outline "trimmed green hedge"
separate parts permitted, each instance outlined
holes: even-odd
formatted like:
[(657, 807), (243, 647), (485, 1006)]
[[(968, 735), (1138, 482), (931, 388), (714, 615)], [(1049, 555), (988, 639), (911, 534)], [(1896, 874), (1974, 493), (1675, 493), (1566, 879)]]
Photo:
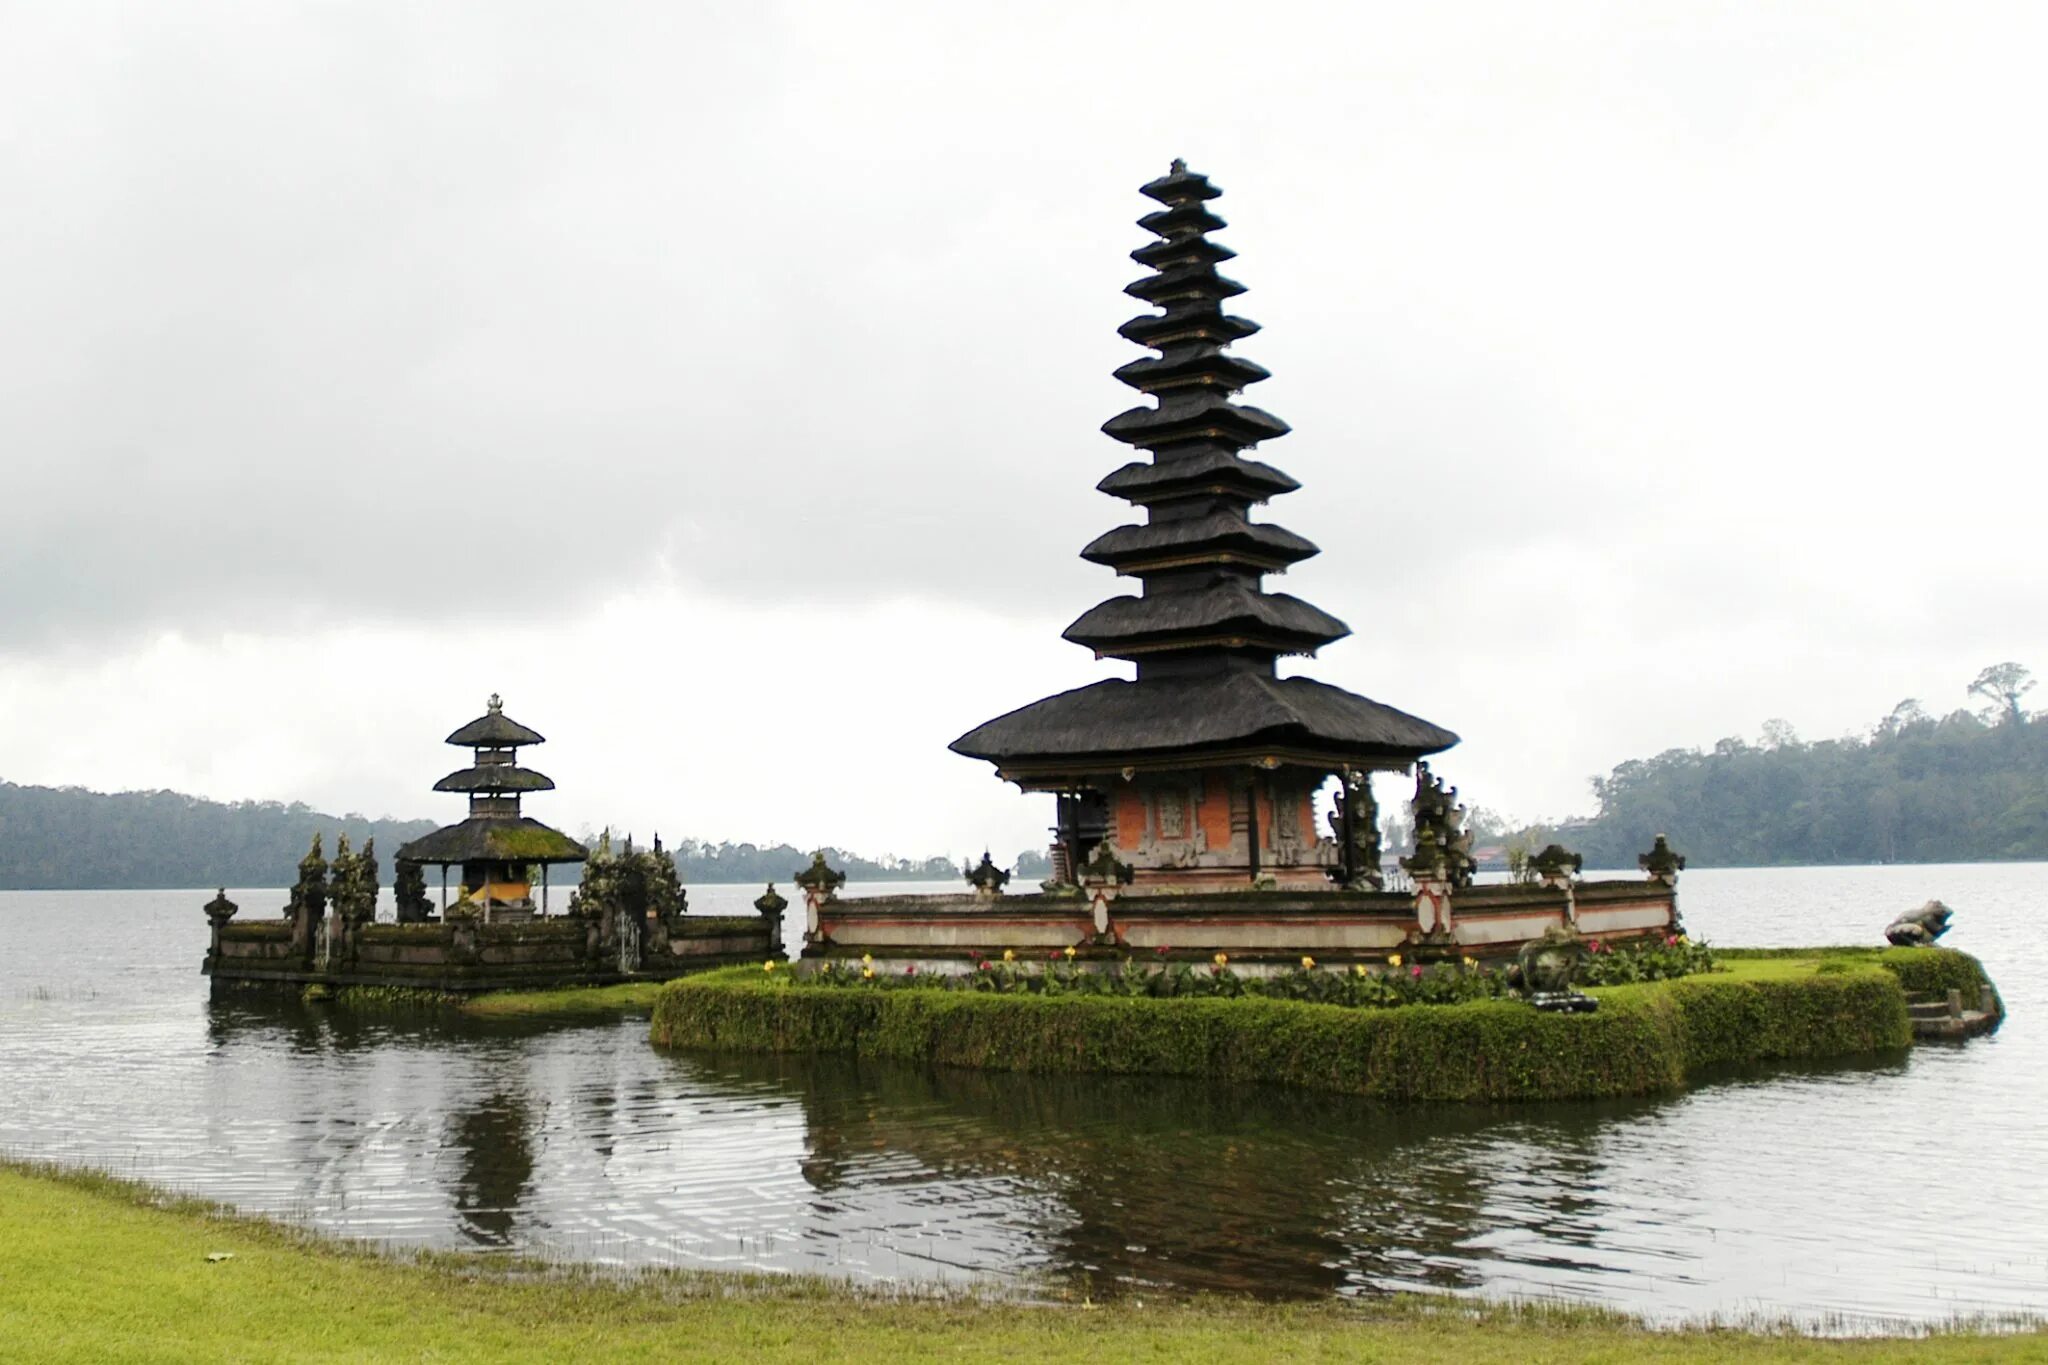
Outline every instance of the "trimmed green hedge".
[(1875, 965), (1892, 973), (1907, 992), (1945, 996), (1947, 989), (1960, 989), (1966, 1009), (1984, 1008), (1987, 998), (1995, 1009), (2000, 1003), (1995, 987), (1978, 958), (1958, 950), (1940, 947), (1855, 946), (1851, 947), (1720, 950), (1720, 956), (1734, 962), (1782, 959), (1821, 959), (1820, 971), (1840, 971), (1851, 965)]
[(1841, 1056), (1905, 1048), (1912, 1038), (1901, 982), (1891, 972), (1860, 962), (1823, 974), (1807, 964), (1771, 963), (1682, 980), (1603, 989), (1599, 1011), (1584, 1016), (1543, 1013), (1514, 1000), (1367, 1010), (1266, 999), (1166, 999), (812, 988), (746, 968), (708, 973), (664, 986), (655, 1006), (650, 1035), (656, 1045), (770, 1052), (840, 1052), (919, 1063), (1009, 1070), (1213, 1076), (1225, 1080), (1275, 1082), (1390, 1099), (1472, 1101), (1588, 1098), (1673, 1091), (1701, 1069), (1727, 1063)]

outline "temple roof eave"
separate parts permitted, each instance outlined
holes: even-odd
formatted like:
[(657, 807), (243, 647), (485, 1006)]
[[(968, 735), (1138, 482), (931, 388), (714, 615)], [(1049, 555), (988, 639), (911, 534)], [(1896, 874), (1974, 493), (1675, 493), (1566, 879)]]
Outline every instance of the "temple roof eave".
[(542, 744), (546, 741), (540, 733), (509, 718), (500, 711), (493, 711), (462, 726), (448, 736), (445, 742), (454, 746), (500, 748)]
[(1281, 569), (1319, 554), (1313, 542), (1271, 523), (1256, 523), (1223, 512), (1206, 516), (1121, 526), (1098, 537), (1079, 552), (1082, 559), (1127, 573), (1137, 565), (1196, 564), (1210, 557), (1231, 557), (1237, 562), (1250, 562)]
[(983, 724), (952, 742), (952, 751), (999, 766), (1118, 771), (1121, 767), (1199, 761), (1240, 750), (1294, 754), (1293, 762), (1317, 755), (1335, 770), (1344, 766), (1399, 766), (1454, 746), (1457, 734), (1393, 707), (1314, 680), (1238, 673), (1176, 680), (1108, 680), (1046, 698)]
[(1188, 639), (1237, 634), (1281, 638), (1292, 643), (1286, 652), (1307, 652), (1348, 636), (1352, 632), (1345, 622), (1292, 595), (1253, 592), (1233, 583), (1218, 583), (1199, 591), (1113, 597), (1086, 611), (1063, 632), (1063, 639), (1111, 655), (1122, 645), (1171, 645), (1177, 637)]
[(434, 784), (433, 791), (447, 793), (512, 792), (547, 791), (556, 789), (553, 780), (537, 770), (505, 764), (484, 764), (451, 772)]
[(471, 862), (492, 862), (558, 864), (587, 862), (588, 850), (566, 835), (528, 817), (476, 817), (436, 830), (399, 848), (396, 858), (423, 864), (448, 865)]

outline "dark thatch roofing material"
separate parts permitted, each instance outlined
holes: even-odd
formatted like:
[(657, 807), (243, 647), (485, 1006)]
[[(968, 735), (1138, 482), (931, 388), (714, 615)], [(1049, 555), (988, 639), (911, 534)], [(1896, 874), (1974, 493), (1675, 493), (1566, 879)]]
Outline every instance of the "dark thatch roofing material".
[(1231, 552), (1281, 566), (1296, 563), (1318, 554), (1315, 544), (1277, 525), (1248, 522), (1242, 514), (1217, 512), (1208, 515), (1119, 527), (1097, 538), (1080, 552), (1084, 560), (1113, 567), (1140, 561), (1155, 561), (1169, 555), (1217, 554)]
[(1232, 402), (1217, 393), (1197, 390), (1189, 393), (1164, 395), (1157, 407), (1138, 406), (1127, 410), (1103, 424), (1102, 430), (1113, 438), (1147, 449), (1219, 435), (1245, 446), (1286, 435), (1291, 429), (1284, 421), (1258, 408)]
[(1129, 462), (1100, 481), (1097, 490), (1139, 504), (1216, 488), (1234, 489), (1250, 499), (1263, 500), (1299, 489), (1299, 483), (1273, 466), (1245, 459), (1225, 447), (1207, 446), (1168, 459)]
[(397, 858), (425, 864), (452, 864), (485, 861), (517, 863), (576, 863), (588, 860), (587, 850), (566, 835), (530, 818), (475, 817), (430, 833), (399, 848)]
[(552, 779), (536, 770), (507, 764), (482, 764), (450, 773), (434, 785), (433, 790), (440, 792), (516, 792), (553, 790), (556, 786)]
[(1114, 654), (1119, 646), (1138, 645), (1178, 635), (1212, 637), (1217, 635), (1286, 636), (1289, 651), (1311, 651), (1352, 633), (1346, 623), (1291, 595), (1259, 593), (1237, 580), (1221, 579), (1198, 591), (1114, 597), (1085, 612), (1063, 634), (1063, 638), (1105, 654)]
[(451, 745), (470, 747), (491, 747), (496, 748), (539, 744), (545, 742), (544, 737), (530, 728), (510, 719), (500, 711), (494, 710), (466, 724), (448, 736), (446, 742)]
[(1228, 749), (1253, 744), (1316, 749), (1337, 755), (1412, 760), (1456, 745), (1458, 735), (1407, 713), (1329, 685), (1302, 678), (1279, 679), (1246, 672), (1181, 679), (1109, 680), (1059, 694), (989, 721), (952, 742), (952, 751), (1001, 765), (1024, 760), (1099, 761), (1112, 770), (1123, 759), (1165, 753)]

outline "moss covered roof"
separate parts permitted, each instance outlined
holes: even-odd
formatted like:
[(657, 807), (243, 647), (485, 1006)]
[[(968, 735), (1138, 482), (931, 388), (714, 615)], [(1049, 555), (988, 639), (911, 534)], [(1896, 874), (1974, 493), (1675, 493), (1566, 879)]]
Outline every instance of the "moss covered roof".
[(531, 818), (475, 817), (430, 833), (399, 848), (396, 857), (425, 864), (453, 864), (477, 861), (499, 861), (519, 863), (576, 863), (588, 860), (588, 850), (567, 836)]

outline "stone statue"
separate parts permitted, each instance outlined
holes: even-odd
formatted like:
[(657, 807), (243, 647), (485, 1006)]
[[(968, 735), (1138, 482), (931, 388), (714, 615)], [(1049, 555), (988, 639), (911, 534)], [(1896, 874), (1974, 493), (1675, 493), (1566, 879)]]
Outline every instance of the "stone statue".
[(1888, 941), (1895, 946), (1928, 946), (1948, 931), (1953, 912), (1939, 900), (1931, 900), (1918, 909), (1901, 915), (1889, 924), (1884, 931)]
[(294, 956), (304, 958), (313, 955), (326, 908), (328, 891), (327, 877), (328, 865), (323, 855), (321, 835), (315, 831), (308, 854), (298, 864), (298, 880), (292, 888), (285, 914), (291, 922), (291, 951)]
[(1416, 791), (1409, 804), (1416, 842), (1415, 854), (1400, 863), (1416, 882), (1441, 881), (1456, 889), (1471, 886), (1477, 864), (1472, 855), (1472, 834), (1466, 829), (1467, 809), (1457, 802), (1457, 791), (1432, 774), (1426, 761), (1416, 763)]
[[(1332, 876), (1342, 880), (1346, 890), (1379, 890), (1385, 887), (1377, 806), (1371, 794), (1368, 773), (1349, 773), (1343, 777), (1329, 818), (1333, 835), (1340, 848), (1339, 867)], [(1348, 822), (1350, 846), (1345, 848)]]
[(1574, 984), (1590, 955), (1585, 943), (1569, 929), (1553, 926), (1540, 937), (1524, 944), (1509, 975), (1510, 983), (1520, 990), (1526, 1000), (1539, 1009), (1568, 1012), (1590, 1012), (1598, 1006), (1595, 1000), (1576, 990)]
[(315, 922), (324, 916), (327, 902), (327, 879), (328, 865), (323, 855), (322, 836), (317, 831), (313, 836), (308, 854), (298, 864), (298, 880), (292, 889), (288, 914), (303, 909)]
[(395, 862), (394, 893), (397, 904), (397, 922), (402, 923), (425, 923), (431, 920), (435, 908), (427, 893), (422, 864), (412, 860), (400, 858)]

